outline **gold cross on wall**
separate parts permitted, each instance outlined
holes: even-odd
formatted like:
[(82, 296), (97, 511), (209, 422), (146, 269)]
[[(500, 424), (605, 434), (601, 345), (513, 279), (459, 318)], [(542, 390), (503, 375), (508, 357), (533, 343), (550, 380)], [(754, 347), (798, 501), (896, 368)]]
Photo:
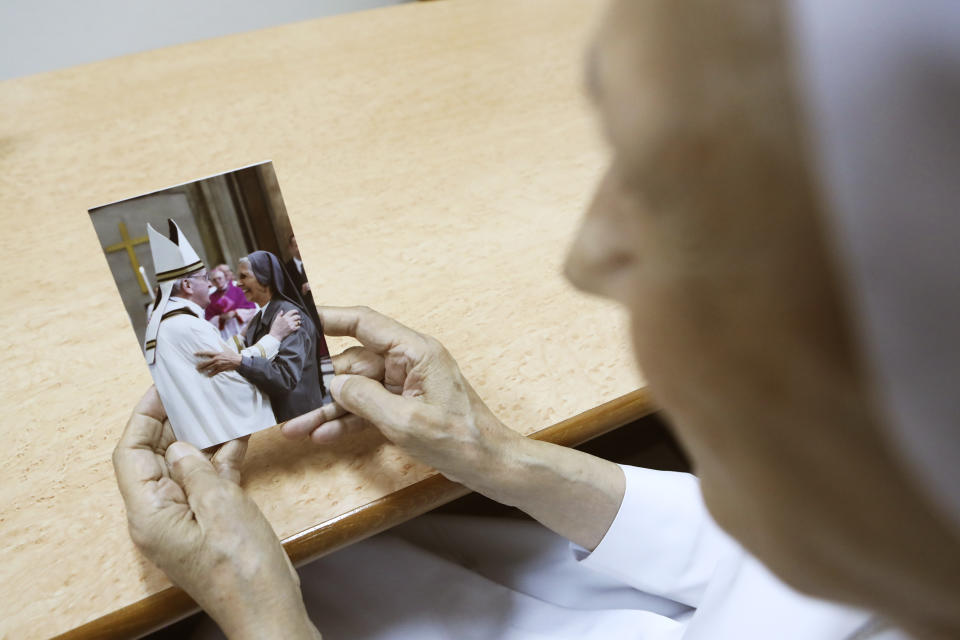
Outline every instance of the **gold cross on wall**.
[(134, 239), (130, 239), (125, 223), (120, 221), (118, 227), (123, 241), (104, 248), (105, 253), (121, 251), (126, 249), (130, 262), (131, 266), (137, 278), (142, 293), (148, 293), (148, 288), (140, 272), (140, 266), (134, 248), (136, 245), (148, 243), (149, 239), (146, 235)]

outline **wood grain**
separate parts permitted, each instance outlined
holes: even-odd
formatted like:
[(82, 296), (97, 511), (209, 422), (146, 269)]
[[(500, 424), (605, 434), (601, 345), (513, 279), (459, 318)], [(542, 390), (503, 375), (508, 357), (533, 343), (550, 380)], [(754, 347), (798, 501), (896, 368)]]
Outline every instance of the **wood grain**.
[[(595, 4), (578, 0), (454, 0), (434, 3), (414, 3), (164, 49), (0, 83), (0, 249), (8, 276), (2, 280), (0, 347), (12, 365), (0, 368), (0, 397), (5, 445), (0, 455), (0, 638), (47, 638), (129, 607), (151, 607), (155, 597), (169, 598), (169, 581), (132, 547), (110, 462), (111, 451), (133, 405), (151, 381), (86, 211), (93, 206), (272, 158), (318, 304), (367, 304), (443, 341), (491, 409), (516, 430), (529, 435), (643, 387), (643, 379), (633, 367), (624, 314), (612, 304), (577, 293), (561, 276), (564, 253), (607, 157), (581, 86), (582, 57), (595, 19)], [(434, 473), (369, 432), (322, 449), (291, 442), (269, 429), (253, 437), (244, 469), (246, 488), (284, 540), (425, 480)], [(334, 353), (350, 342), (330, 340)]]

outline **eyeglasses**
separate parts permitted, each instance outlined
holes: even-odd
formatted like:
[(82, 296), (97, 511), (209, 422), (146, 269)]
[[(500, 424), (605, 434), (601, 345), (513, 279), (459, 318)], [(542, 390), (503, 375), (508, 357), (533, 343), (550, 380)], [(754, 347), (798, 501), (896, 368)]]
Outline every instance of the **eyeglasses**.
[(191, 276), (187, 276), (183, 279), (194, 279), (194, 278), (203, 280), (209, 282), (209, 280), (208, 273), (204, 272), (204, 273), (189, 275)]

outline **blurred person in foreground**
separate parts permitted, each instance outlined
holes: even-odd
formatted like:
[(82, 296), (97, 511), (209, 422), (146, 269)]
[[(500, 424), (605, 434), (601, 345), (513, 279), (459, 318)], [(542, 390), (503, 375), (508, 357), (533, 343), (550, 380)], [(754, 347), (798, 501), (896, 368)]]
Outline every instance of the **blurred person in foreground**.
[[(689, 451), (699, 478), (627, 468), (572, 450), (522, 438), (491, 414), (439, 342), (366, 309), (320, 309), (326, 333), (354, 335), (363, 344), (335, 357), (334, 406), (284, 424), (284, 434), (326, 442), (371, 424), (413, 456), (486, 496), (520, 508), (573, 544), (573, 556), (627, 585), (696, 610), (655, 612), (589, 598), (610, 588), (580, 591), (565, 606), (556, 579), (548, 601), (532, 580), (495, 588), (462, 606), (451, 594), (470, 593), (432, 574), (434, 599), (421, 597), (419, 609), (390, 609), (419, 580), (411, 567), (396, 581), (393, 564), (377, 564), (366, 591), (350, 591), (339, 563), (349, 557), (354, 566), (390, 542), (361, 543), (303, 569), (303, 593), (269, 524), (237, 485), (241, 444), (230, 443), (219, 466), (167, 437), (166, 459), (135, 446), (159, 435), (162, 409), (150, 393), (138, 407), (114, 456), (133, 536), (149, 557), (200, 603), (229, 636), (316, 637), (316, 627), (340, 631), (337, 607), (323, 607), (322, 577), (355, 599), (338, 603), (374, 620), (355, 637), (444, 637), (451, 637), (796, 638), (960, 638), (960, 394), (956, 394), (960, 317), (956, 170), (960, 159), (958, 7), (948, 2), (709, 1), (621, 0), (613, 3), (588, 55), (588, 84), (611, 148), (611, 162), (568, 256), (567, 274), (580, 288), (619, 300), (630, 309), (635, 353), (652, 391)], [(163, 483), (187, 517), (173, 522), (153, 507), (131, 468), (134, 454), (153, 457), (148, 477)], [(206, 531), (204, 540), (190, 533), (205, 522), (245, 522)], [(570, 585), (590, 580), (576, 570), (564, 572)], [(184, 521), (184, 536), (158, 536)], [(192, 499), (212, 492), (223, 498), (211, 504)], [(444, 610), (469, 618), (462, 626)], [(392, 598), (375, 589), (385, 582)]]

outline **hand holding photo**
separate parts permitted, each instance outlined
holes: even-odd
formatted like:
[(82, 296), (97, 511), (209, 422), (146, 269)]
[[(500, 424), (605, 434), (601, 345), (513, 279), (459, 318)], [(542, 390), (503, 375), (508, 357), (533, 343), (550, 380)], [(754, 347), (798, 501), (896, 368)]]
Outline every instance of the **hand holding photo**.
[[(90, 210), (96, 230), (174, 432), (178, 438), (204, 449), (266, 428), (332, 402), (326, 387), (333, 370), (307, 277), (270, 163), (264, 163)], [(156, 283), (152, 290), (148, 284), (151, 272)], [(130, 229), (146, 234), (131, 238)], [(112, 242), (118, 231), (122, 242)]]

